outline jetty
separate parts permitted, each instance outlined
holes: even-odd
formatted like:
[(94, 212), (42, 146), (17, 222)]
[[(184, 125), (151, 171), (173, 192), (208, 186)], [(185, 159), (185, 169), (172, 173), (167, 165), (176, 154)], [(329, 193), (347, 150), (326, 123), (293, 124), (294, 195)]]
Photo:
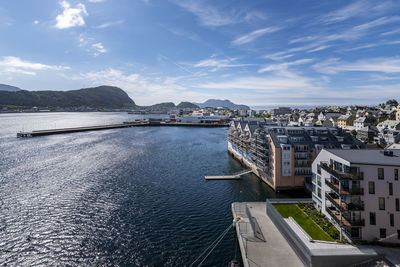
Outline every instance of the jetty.
[(115, 124), (95, 126), (79, 127), (69, 128), (65, 128), (42, 130), (38, 130), (23, 132), (18, 132), (17, 137), (25, 138), (26, 137), (33, 137), (49, 135), (62, 134), (91, 131), (105, 130), (112, 129), (134, 127), (160, 126), (173, 127), (204, 127), (208, 128), (223, 127), (227, 127), (230, 125), (227, 123), (222, 124), (210, 123), (192, 123), (170, 122), (159, 121), (157, 122), (145, 120), (139, 120), (141, 121), (124, 122), (121, 124)]
[(231, 175), (225, 175), (209, 176), (205, 176), (205, 179), (208, 180), (219, 180), (236, 179), (240, 179), (241, 176), (246, 174), (254, 172), (250, 169), (248, 169)]

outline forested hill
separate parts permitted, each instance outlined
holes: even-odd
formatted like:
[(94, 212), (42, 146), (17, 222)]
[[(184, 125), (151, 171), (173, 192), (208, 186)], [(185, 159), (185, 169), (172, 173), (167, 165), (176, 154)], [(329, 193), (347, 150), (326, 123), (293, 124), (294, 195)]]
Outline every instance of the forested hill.
[(136, 106), (135, 102), (120, 88), (111, 86), (100, 86), (98, 87), (81, 89), (77, 90), (63, 91), (31, 91), (21, 90), (13, 92), (7, 91), (0, 91), (0, 105), (7, 105), (29, 107), (59, 107), (63, 108), (70, 107), (79, 107), (83, 106), (95, 108), (135, 108)]

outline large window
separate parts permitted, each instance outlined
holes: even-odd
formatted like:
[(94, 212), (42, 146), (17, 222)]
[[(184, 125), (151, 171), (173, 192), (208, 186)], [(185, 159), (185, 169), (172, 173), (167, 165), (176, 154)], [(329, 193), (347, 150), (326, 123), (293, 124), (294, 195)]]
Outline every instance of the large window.
[(372, 181), (371, 180), (368, 184), (369, 188), (369, 194), (375, 194), (375, 183)]
[(400, 202), (398, 198), (396, 198), (395, 201), (395, 207), (396, 211), (400, 211)]
[(376, 225), (376, 216), (375, 212), (370, 212), (370, 225)]
[(393, 195), (393, 183), (389, 183), (388, 186), (389, 184), (389, 195)]
[(380, 228), (380, 238), (386, 238), (386, 229), (384, 228)]
[(378, 179), (379, 179), (383, 180), (384, 178), (384, 168), (378, 168)]
[(392, 226), (393, 228), (394, 224), (394, 214), (390, 214), (390, 226)]
[(383, 197), (379, 197), (379, 210), (385, 210), (385, 198)]
[(399, 170), (398, 169), (394, 169), (394, 179), (397, 180), (398, 180), (399, 176)]

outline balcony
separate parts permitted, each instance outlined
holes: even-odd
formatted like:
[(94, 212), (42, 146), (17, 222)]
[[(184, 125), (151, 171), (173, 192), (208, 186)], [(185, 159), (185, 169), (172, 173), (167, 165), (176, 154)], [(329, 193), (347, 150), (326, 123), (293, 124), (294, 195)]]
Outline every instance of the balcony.
[[(343, 216), (342, 214), (342, 225), (346, 227), (363, 226), (365, 225), (365, 223), (364, 219), (360, 219), (356, 220), (357, 219), (351, 219), (346, 216)], [(326, 210), (335, 221), (340, 225), (340, 214), (338, 211), (327, 208)]]
[[(340, 191), (340, 194), (343, 195), (364, 195), (364, 188), (354, 188), (346, 189), (342, 187)], [(339, 184), (333, 182), (332, 183), (330, 179), (325, 179), (325, 184), (335, 192), (339, 194)]]
[(340, 202), (339, 198), (334, 194), (325, 192), (326, 199), (328, 199), (336, 208), (341, 210), (342, 211), (363, 211), (364, 209), (364, 202), (356, 203), (347, 203), (343, 201)]
[(323, 169), (333, 176), (341, 180), (363, 180), (363, 172), (356, 173), (354, 172), (343, 172), (335, 170), (332, 167), (325, 163), (322, 163), (321, 166), (322, 170)]

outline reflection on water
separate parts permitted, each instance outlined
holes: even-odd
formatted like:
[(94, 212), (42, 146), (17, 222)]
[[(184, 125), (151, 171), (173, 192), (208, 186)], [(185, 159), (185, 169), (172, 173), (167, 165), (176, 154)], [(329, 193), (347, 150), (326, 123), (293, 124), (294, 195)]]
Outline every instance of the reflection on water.
[[(205, 175), (234, 173), (244, 168), (226, 152), (227, 129), (219, 128), (215, 129), (159, 127), (129, 128), (40, 137), (29, 139), (16, 139), (16, 132), (22, 130), (43, 129), (116, 123), (140, 117), (122, 113), (47, 113), (43, 114), (0, 114), (0, 264), (20, 266), (45, 265), (91, 265), (183, 266), (190, 264), (232, 221), (230, 205), (234, 201), (263, 201), (268, 197), (275, 196), (272, 190), (253, 175), (245, 175), (242, 180), (204, 181)], [(235, 236), (232, 231), (214, 251), (206, 262), (205, 266), (225, 266), (235, 255)]]

